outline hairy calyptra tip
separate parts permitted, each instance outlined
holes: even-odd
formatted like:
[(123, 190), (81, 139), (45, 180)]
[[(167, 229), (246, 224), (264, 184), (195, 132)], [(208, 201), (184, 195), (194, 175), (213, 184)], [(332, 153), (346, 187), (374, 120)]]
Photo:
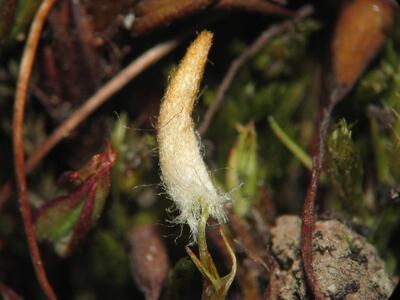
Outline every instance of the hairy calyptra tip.
[(210, 215), (220, 221), (224, 220), (223, 204), (228, 198), (218, 192), (212, 181), (200, 151), (200, 143), (197, 137), (191, 115), (195, 101), (197, 98), (209, 51), (212, 44), (212, 33), (203, 30), (187, 50), (185, 55), (178, 67), (171, 77), (160, 110), (157, 128), (157, 138), (159, 146), (160, 165), (162, 173), (162, 179), (166, 190), (174, 202), (180, 213), (176, 221), (180, 223), (187, 223), (190, 227), (194, 240), (196, 237), (197, 229), (200, 216), (203, 210), (207, 210)]

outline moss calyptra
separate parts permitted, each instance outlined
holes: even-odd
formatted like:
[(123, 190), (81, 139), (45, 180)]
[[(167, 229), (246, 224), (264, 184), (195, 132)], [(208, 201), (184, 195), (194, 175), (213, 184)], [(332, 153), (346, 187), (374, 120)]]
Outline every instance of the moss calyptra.
[(207, 210), (210, 215), (220, 221), (224, 220), (223, 204), (227, 200), (227, 196), (217, 191), (210, 177), (200, 151), (200, 144), (196, 134), (191, 116), (207, 60), (207, 56), (212, 43), (212, 33), (203, 30), (188, 49), (178, 68), (171, 77), (164, 99), (161, 105), (157, 128), (158, 130), (157, 136), (159, 147), (160, 165), (162, 173), (162, 179), (166, 190), (180, 211), (180, 215), (176, 219), (176, 223), (187, 223), (190, 227), (193, 238), (196, 239), (196, 235), (200, 216), (203, 210)]

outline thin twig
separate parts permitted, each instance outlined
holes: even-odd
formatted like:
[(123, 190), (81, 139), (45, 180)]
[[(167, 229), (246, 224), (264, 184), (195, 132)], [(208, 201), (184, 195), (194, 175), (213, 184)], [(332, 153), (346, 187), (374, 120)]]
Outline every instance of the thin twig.
[[(86, 119), (90, 115), (99, 107), (107, 101), (114, 94), (130, 81), (153, 64), (171, 52), (179, 43), (180, 39), (174, 39), (156, 45), (137, 58), (108, 82), (104, 86), (88, 99), (84, 103), (81, 107), (74, 112), (69, 118), (59, 125), (40, 147), (36, 150), (28, 160), (26, 166), (26, 173), (29, 174), (55, 146), (59, 142), (66, 137)], [(12, 189), (12, 181), (7, 181), (0, 191), (0, 208), (11, 195)]]
[(23, 136), (24, 120), (24, 113), (27, 95), (29, 81), (32, 71), (33, 64), (42, 30), (47, 17), (56, 0), (44, 0), (39, 8), (32, 23), (22, 58), (19, 73), (14, 107), (13, 124), (13, 148), (15, 164), (16, 180), (20, 199), (19, 203), (23, 221), (27, 241), (32, 262), (40, 285), (47, 298), (53, 300), (57, 299), (53, 289), (47, 278), (46, 272), (44, 268), (34, 231), (28, 197), (28, 192), (25, 169), (24, 144)]
[(263, 31), (259, 37), (252, 43), (248, 49), (232, 62), (222, 82), (218, 88), (216, 96), (213, 102), (209, 108), (199, 128), (199, 133), (203, 136), (207, 130), (215, 114), (218, 110), (223, 102), (226, 91), (227, 91), (236, 75), (242, 66), (263, 48), (266, 43), (273, 37), (282, 33), (291, 28), (300, 21), (312, 14), (313, 8), (309, 5), (300, 8), (293, 19), (285, 21), (279, 24), (271, 26), (267, 30)]

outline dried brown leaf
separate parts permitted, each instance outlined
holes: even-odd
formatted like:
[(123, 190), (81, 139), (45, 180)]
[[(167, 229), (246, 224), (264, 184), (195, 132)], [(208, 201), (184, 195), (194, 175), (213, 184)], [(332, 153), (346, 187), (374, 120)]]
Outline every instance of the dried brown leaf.
[(167, 277), (169, 269), (169, 261), (166, 247), (160, 236), (159, 230), (155, 225), (147, 224), (142, 224), (134, 227), (131, 231), (128, 238), (130, 247), (130, 253), (131, 269), (133, 277), (137, 286), (145, 295), (146, 300), (155, 300), (159, 298), (163, 285)]
[(356, 0), (347, 2), (340, 15), (336, 25), (332, 48), (334, 78), (336, 86), (347, 90), (351, 88), (357, 79), (382, 46), (385, 39), (385, 32), (393, 25), (394, 9), (393, 4), (385, 0)]

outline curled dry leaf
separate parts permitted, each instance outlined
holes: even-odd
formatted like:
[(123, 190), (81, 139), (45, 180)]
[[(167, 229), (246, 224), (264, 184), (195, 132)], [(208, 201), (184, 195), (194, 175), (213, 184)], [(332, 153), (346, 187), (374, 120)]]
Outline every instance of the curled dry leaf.
[(134, 6), (135, 19), (130, 27), (136, 34), (142, 34), (162, 26), (165, 26), (177, 20), (205, 10), (210, 7), (214, 9), (224, 10), (237, 9), (262, 14), (271, 15), (294, 16), (295, 12), (289, 10), (280, 5), (275, 4), (262, 0), (221, 0), (217, 1), (209, 0), (198, 0), (194, 1), (190, 0), (143, 0)]
[(199, 0), (195, 1), (189, 0), (147, 0), (139, 2), (134, 8), (136, 18), (132, 26), (132, 30), (139, 34), (147, 32), (162, 25), (168, 24), (177, 19), (204, 9), (212, 3), (212, 0)]
[(384, 41), (386, 31), (392, 26), (394, 15), (394, 5), (387, 0), (356, 0), (347, 2), (342, 11), (337, 22), (332, 46), (334, 79), (336, 87), (346, 90), (350, 89), (365, 68), (381, 47)]
[(68, 256), (89, 231), (99, 218), (103, 209), (110, 187), (111, 170), (116, 158), (116, 154), (109, 144), (107, 149), (103, 152), (92, 157), (89, 163), (78, 171), (74, 172), (67, 172), (61, 177), (61, 182), (69, 181), (77, 187), (67, 195), (56, 198), (46, 203), (35, 212), (34, 221), (35, 232), (39, 240), (46, 240), (51, 242), (54, 246), (57, 253), (63, 257)]
[(136, 284), (143, 293), (144, 293), (147, 300), (155, 300), (159, 298), (162, 287), (167, 277), (169, 269), (169, 262), (166, 247), (161, 238), (158, 228), (154, 225), (141, 224), (134, 227), (129, 235), (131, 270)]

